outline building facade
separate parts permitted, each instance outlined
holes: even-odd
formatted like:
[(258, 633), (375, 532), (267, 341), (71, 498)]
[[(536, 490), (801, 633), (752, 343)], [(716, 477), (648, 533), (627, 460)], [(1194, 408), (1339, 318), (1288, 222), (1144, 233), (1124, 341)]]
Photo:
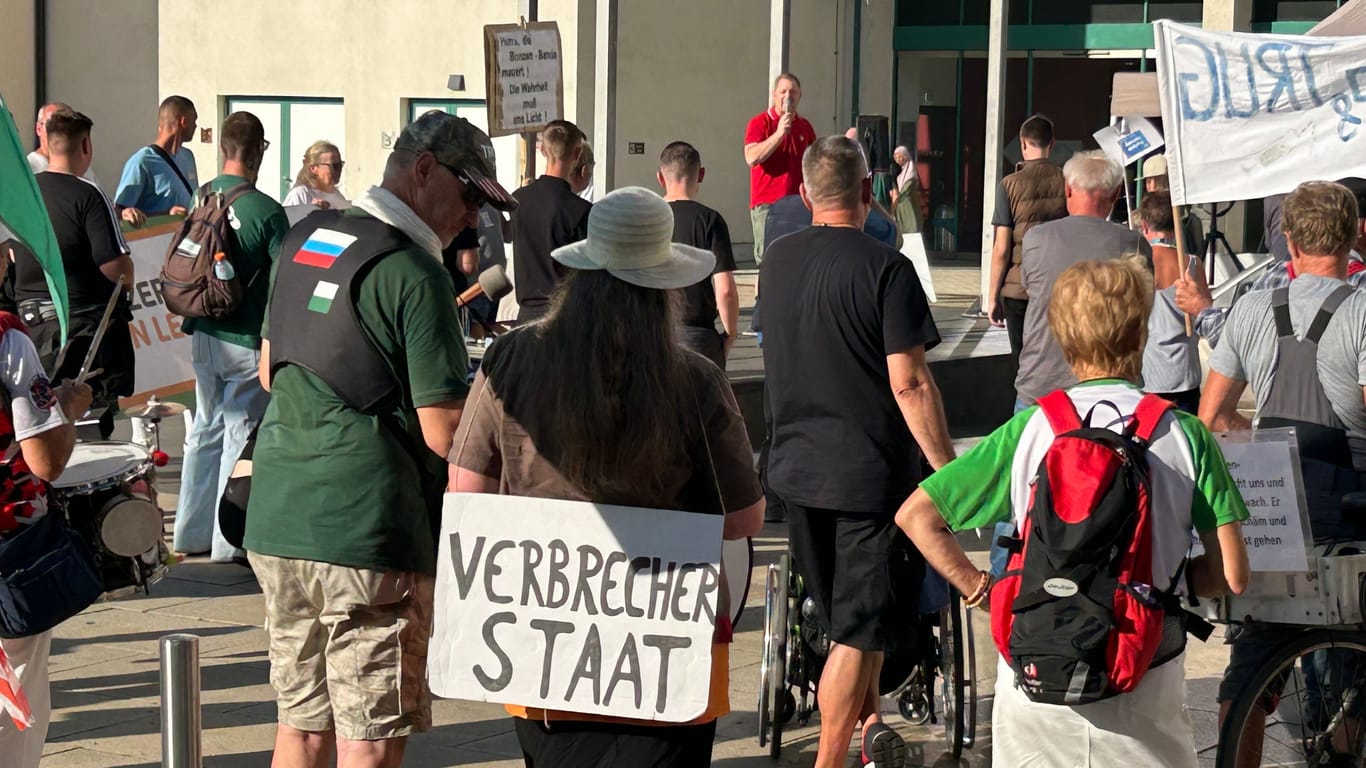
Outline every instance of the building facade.
[[(154, 138), (156, 105), (166, 94), (183, 94), (197, 103), (202, 131), (192, 144), (203, 180), (217, 172), (216, 129), (231, 110), (248, 109), (263, 119), (271, 143), (258, 185), (277, 199), (289, 191), (308, 144), (323, 138), (339, 145), (347, 162), (342, 191), (353, 197), (379, 181), (392, 143), (405, 124), (426, 109), (443, 109), (485, 121), (483, 26), (518, 21), (519, 0), (343, 0), (332, 4), (241, 0), (228, 4), (206, 0), (124, 0), (117, 4), (76, 0), (0, 0), (0, 87), (24, 136), (30, 137), (35, 108), (40, 101), (66, 100), (95, 119), (96, 172), (111, 192), (125, 157)], [(841, 133), (862, 114), (888, 117), (892, 143), (912, 147), (930, 195), (933, 246), (976, 252), (982, 233), (989, 0), (539, 0), (539, 18), (559, 23), (564, 67), (564, 116), (594, 135), (598, 14), (614, 7), (616, 68), (614, 147), (595, 147), (600, 169), (610, 162), (616, 187), (634, 183), (653, 188), (659, 149), (676, 139), (698, 146), (708, 171), (701, 195), (728, 218), (736, 242), (747, 240), (748, 173), (741, 153), (746, 120), (766, 107), (771, 74), (770, 29), (776, 6), (787, 13), (788, 66), (804, 83), (801, 111), (821, 134)], [(1013, 131), (1027, 115), (1040, 111), (1056, 120), (1061, 154), (1092, 144), (1091, 133), (1108, 123), (1112, 74), (1153, 68), (1151, 20), (1165, 17), (1213, 28), (1302, 32), (1337, 8), (1337, 0), (1008, 0), (1008, 57), (1004, 97), (1004, 172), (1019, 158)], [(517, 137), (497, 138), (499, 177), (509, 187), (520, 184)], [(1239, 223), (1225, 225), (1236, 248), (1246, 247)], [(449, 75), (464, 75), (464, 90), (448, 90)]]

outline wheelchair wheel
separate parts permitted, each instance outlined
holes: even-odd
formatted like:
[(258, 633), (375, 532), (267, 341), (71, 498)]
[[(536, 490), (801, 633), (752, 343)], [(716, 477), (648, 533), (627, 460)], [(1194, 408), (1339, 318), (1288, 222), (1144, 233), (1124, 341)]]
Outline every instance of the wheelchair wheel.
[(1220, 730), (1216, 768), (1233, 768), (1246, 765), (1270, 765), (1306, 768), (1310, 766), (1366, 766), (1366, 641), (1358, 629), (1306, 629), (1276, 650), (1233, 701), (1228, 715)]
[(780, 755), (783, 724), (795, 708), (795, 700), (787, 686), (788, 622), (790, 555), (784, 554), (777, 564), (770, 565), (766, 575), (764, 636), (761, 656), (759, 696), (760, 746), (768, 746), (770, 756), (775, 759)]
[(968, 705), (967, 701), (968, 677), (965, 673), (965, 654), (968, 642), (965, 638), (963, 610), (959, 593), (951, 589), (948, 604), (941, 612), (940, 627), (941, 705), (944, 716), (946, 740), (954, 760), (960, 758), (964, 748), (971, 743), (966, 725)]

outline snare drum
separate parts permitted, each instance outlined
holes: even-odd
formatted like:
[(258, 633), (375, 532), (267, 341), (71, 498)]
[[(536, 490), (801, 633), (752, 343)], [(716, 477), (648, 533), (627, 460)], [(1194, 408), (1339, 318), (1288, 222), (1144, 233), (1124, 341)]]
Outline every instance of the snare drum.
[(150, 452), (140, 445), (126, 442), (102, 441), (77, 443), (60, 478), (52, 483), (55, 498), (65, 509), (72, 528), (85, 540), (94, 553), (107, 598), (121, 596), (158, 580), (165, 573), (162, 513), (156, 505), (153, 464)]

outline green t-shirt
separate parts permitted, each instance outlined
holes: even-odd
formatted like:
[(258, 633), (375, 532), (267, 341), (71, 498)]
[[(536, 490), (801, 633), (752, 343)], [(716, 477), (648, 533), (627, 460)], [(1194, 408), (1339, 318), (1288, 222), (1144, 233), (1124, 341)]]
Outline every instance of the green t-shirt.
[[(445, 460), (427, 449), (413, 409), (466, 398), (468, 358), (455, 308), (451, 278), (437, 259), (415, 248), (385, 255), (361, 281), (357, 299), (357, 315), (369, 338), (404, 383), (410, 404), (383, 418), (352, 410), (318, 377), (297, 366), (284, 366), (273, 378), (271, 402), (259, 431), (254, 456), (253, 489), (247, 519), (245, 547), (255, 553), (385, 571), (435, 572), (436, 536), (447, 471)], [(263, 336), (270, 338), (269, 316)]]
[[(283, 238), (289, 227), (288, 219), (281, 205), (257, 189), (240, 196), (230, 209), (230, 220), (233, 224), (237, 239), (237, 250), (233, 255), (233, 265), (245, 288), (242, 305), (234, 315), (226, 319), (190, 318), (183, 323), (185, 333), (204, 333), (222, 341), (249, 348), (260, 348), (261, 330), (268, 300), (272, 267)], [(223, 192), (248, 180), (236, 175), (221, 175), (210, 182), (213, 192)]]

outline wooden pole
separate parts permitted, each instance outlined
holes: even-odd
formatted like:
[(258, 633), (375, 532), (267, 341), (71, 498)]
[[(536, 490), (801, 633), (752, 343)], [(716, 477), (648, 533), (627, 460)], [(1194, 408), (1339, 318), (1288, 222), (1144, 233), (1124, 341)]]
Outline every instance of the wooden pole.
[[(1183, 223), (1184, 217), (1184, 207), (1173, 205), (1173, 226), (1179, 265), (1182, 274), (1189, 276), (1187, 251), (1184, 239)], [(1184, 313), (1185, 332), (1188, 337), (1194, 335), (1191, 315)]]

